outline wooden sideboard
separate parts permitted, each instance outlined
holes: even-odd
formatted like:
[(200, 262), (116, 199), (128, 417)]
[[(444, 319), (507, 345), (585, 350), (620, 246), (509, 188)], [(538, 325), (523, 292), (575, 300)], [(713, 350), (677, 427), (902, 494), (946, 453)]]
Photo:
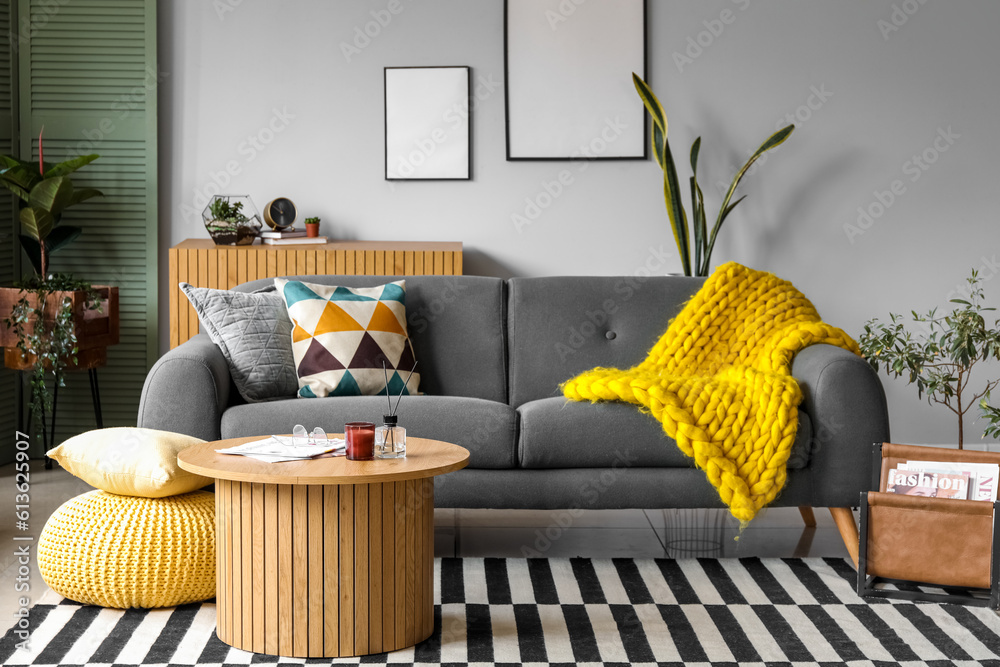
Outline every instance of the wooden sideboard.
[(193, 286), (226, 289), (250, 280), (291, 275), (462, 275), (462, 242), (383, 242), (361, 241), (330, 242), (320, 245), (300, 245), (276, 246), (255, 244), (250, 246), (217, 246), (211, 239), (189, 239), (169, 249), (169, 303), (170, 347), (174, 348), (198, 333), (199, 323), (195, 311), (178, 287), (179, 282), (187, 282)]

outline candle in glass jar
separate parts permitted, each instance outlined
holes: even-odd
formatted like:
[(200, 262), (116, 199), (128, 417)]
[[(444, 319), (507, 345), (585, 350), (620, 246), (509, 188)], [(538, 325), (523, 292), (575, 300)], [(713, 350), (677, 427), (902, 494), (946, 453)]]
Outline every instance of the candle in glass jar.
[(345, 425), (346, 458), (350, 460), (365, 461), (374, 459), (374, 446), (375, 424), (371, 422), (350, 422)]

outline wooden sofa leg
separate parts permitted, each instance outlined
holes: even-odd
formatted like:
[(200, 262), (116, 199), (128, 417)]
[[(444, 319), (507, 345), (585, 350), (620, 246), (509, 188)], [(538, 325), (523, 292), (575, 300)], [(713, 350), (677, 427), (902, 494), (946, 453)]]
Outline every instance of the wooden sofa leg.
[(858, 567), (859, 533), (852, 509), (844, 507), (830, 507), (830, 512), (834, 520), (847, 549), (856, 567)]
[(799, 510), (806, 527), (813, 528), (817, 525), (812, 507), (806, 506), (800, 506)]
[(811, 551), (812, 545), (817, 529), (813, 527), (806, 526), (802, 531), (793, 553), (793, 558), (805, 558), (809, 557)]

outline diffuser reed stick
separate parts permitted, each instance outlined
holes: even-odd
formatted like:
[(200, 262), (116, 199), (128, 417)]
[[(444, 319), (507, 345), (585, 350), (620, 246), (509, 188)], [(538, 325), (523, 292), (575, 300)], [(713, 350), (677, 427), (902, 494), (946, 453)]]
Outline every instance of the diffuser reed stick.
[[(402, 397), (415, 370), (418, 362), (415, 362), (400, 389), (395, 406), (393, 406), (389, 392), (387, 366), (383, 359), (383, 370), (385, 381), (385, 391), (387, 399), (388, 413), (384, 417), (383, 426), (379, 429), (382, 433), (382, 441), (392, 454), (389, 458), (404, 455), (398, 452), (405, 451), (405, 430), (398, 426), (396, 414)], [(397, 442), (396, 433), (398, 427), (401, 436)]]

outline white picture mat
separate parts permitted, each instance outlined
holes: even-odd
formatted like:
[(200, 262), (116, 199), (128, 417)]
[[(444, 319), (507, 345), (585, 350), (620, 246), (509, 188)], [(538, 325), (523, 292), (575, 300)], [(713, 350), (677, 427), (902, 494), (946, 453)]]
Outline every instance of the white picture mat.
[(468, 179), (470, 166), (469, 125), (469, 67), (429, 67), (425, 68), (385, 68), (386, 179)]
[(644, 109), (632, 82), (633, 71), (643, 77), (645, 71), (644, 0), (588, 0), (580, 5), (568, 0), (507, 0), (507, 60), (508, 158), (554, 158), (587, 157), (643, 157), (646, 149)]

